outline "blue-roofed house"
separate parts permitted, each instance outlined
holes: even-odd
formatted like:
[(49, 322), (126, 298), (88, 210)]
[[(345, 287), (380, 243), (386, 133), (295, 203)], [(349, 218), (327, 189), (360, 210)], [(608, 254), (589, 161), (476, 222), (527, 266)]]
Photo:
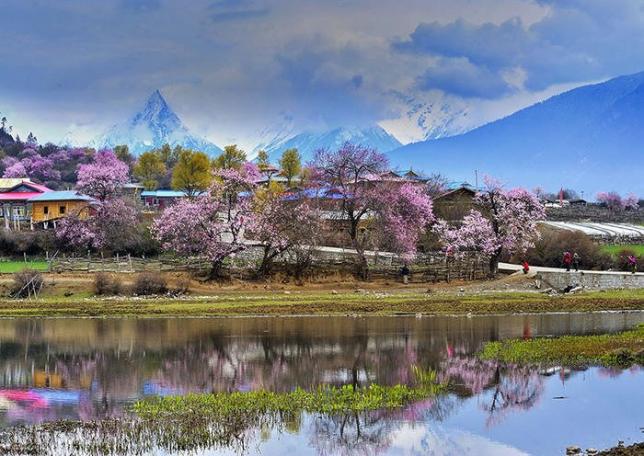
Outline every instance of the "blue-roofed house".
[(74, 215), (80, 218), (86, 218), (90, 216), (91, 203), (94, 201), (90, 196), (84, 195), (72, 190), (66, 190), (64, 191), (49, 191), (33, 197), (28, 200), (31, 205), (31, 221), (32, 225), (42, 224), (43, 228), (48, 228), (50, 221), (55, 228), (56, 221), (69, 215)]
[(178, 200), (179, 199), (187, 197), (186, 192), (174, 190), (161, 189), (159, 190), (147, 190), (141, 192), (141, 199), (146, 209), (153, 210), (162, 210)]

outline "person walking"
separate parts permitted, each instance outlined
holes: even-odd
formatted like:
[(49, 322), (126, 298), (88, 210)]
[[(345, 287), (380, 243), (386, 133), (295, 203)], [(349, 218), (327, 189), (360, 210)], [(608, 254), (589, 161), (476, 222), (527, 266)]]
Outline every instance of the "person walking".
[(573, 265), (576, 272), (580, 271), (579, 270), (580, 261), (581, 261), (579, 254), (576, 251), (573, 255)]
[(572, 262), (573, 258), (572, 254), (568, 251), (565, 251), (563, 255), (563, 263), (565, 267), (567, 272), (570, 272)]
[(629, 268), (631, 269), (632, 274), (635, 274), (637, 270), (637, 257), (636, 259), (635, 255), (629, 255), (627, 259)]
[(522, 269), (524, 274), (528, 274), (528, 273), (530, 269), (528, 262), (524, 259), (522, 263)]
[(410, 270), (407, 265), (408, 264), (404, 264), (400, 271), (402, 278), (404, 284), (408, 284), (410, 274)]

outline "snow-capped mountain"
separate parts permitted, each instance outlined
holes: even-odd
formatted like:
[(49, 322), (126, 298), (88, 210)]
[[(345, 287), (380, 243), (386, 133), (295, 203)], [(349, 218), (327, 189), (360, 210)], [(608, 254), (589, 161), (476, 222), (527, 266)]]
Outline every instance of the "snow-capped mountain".
[(422, 99), (400, 93), (393, 93), (394, 97), (397, 101), (399, 117), (384, 120), (379, 123), (385, 130), (394, 136), (404, 144), (447, 137), (464, 133), (481, 125), (472, 115), (470, 107), (462, 100), (452, 99), (446, 99), (442, 94), (431, 94)]
[(165, 144), (172, 146), (179, 145), (186, 148), (202, 151), (214, 155), (221, 153), (221, 149), (213, 143), (192, 134), (170, 107), (160, 92), (156, 90), (151, 94), (142, 110), (131, 117), (127, 122), (115, 125), (94, 141), (92, 145), (97, 148), (106, 148), (126, 144), (132, 153), (137, 155), (148, 150), (160, 147)]
[(402, 145), (395, 137), (388, 133), (380, 125), (366, 128), (337, 128), (321, 132), (304, 132), (291, 137), (275, 136), (273, 140), (266, 142), (266, 146), (262, 147), (269, 155), (271, 162), (277, 162), (284, 150), (291, 148), (298, 149), (304, 162), (312, 159), (315, 152), (320, 149), (337, 149), (347, 141), (356, 144), (376, 149), (382, 152), (390, 151)]
[(270, 127), (268, 127), (259, 132), (257, 143), (251, 154), (252, 157), (256, 156), (259, 151), (263, 150), (268, 152), (273, 151), (282, 151), (286, 149), (282, 146), (292, 138), (298, 134), (294, 122), (293, 117), (287, 114), (282, 114), (279, 122)]

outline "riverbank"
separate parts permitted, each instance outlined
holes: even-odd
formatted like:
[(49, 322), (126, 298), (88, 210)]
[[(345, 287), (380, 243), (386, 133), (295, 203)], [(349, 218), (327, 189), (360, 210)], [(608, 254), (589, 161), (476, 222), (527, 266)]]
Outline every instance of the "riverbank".
[(237, 290), (224, 291), (216, 295), (197, 296), (117, 297), (99, 297), (86, 294), (78, 294), (71, 296), (48, 296), (36, 299), (0, 299), (0, 317), (189, 317), (270, 315), (275, 316), (310, 315), (339, 315), (458, 314), (485, 314), (583, 312), (644, 310), (644, 290), (630, 290), (589, 292), (566, 295), (554, 295), (532, 292), (471, 291), (458, 289), (424, 292), (418, 290), (372, 288), (349, 291), (323, 290), (292, 290), (265, 292)]

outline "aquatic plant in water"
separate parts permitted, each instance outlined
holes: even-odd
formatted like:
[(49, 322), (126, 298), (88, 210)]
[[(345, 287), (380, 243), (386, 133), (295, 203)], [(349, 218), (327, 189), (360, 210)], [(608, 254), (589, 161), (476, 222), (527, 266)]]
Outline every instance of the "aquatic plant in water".
[(218, 446), (232, 448), (242, 452), (254, 430), (268, 427), (281, 431), (288, 428), (292, 423), (301, 421), (302, 415), (308, 413), (331, 417), (354, 416), (380, 410), (393, 410), (438, 395), (446, 386), (438, 383), (435, 372), (412, 368), (416, 378), (414, 386), (404, 385), (385, 386), (374, 384), (364, 387), (346, 385), (341, 387), (325, 386), (309, 391), (298, 388), (290, 392), (280, 393), (263, 390), (244, 392), (197, 394), (147, 399), (133, 404), (131, 416), (124, 418), (88, 422), (76, 421), (62, 421), (9, 429), (0, 433), (0, 454), (46, 454), (53, 455), (72, 454), (111, 455), (144, 454), (159, 448), (169, 452), (198, 450)]

